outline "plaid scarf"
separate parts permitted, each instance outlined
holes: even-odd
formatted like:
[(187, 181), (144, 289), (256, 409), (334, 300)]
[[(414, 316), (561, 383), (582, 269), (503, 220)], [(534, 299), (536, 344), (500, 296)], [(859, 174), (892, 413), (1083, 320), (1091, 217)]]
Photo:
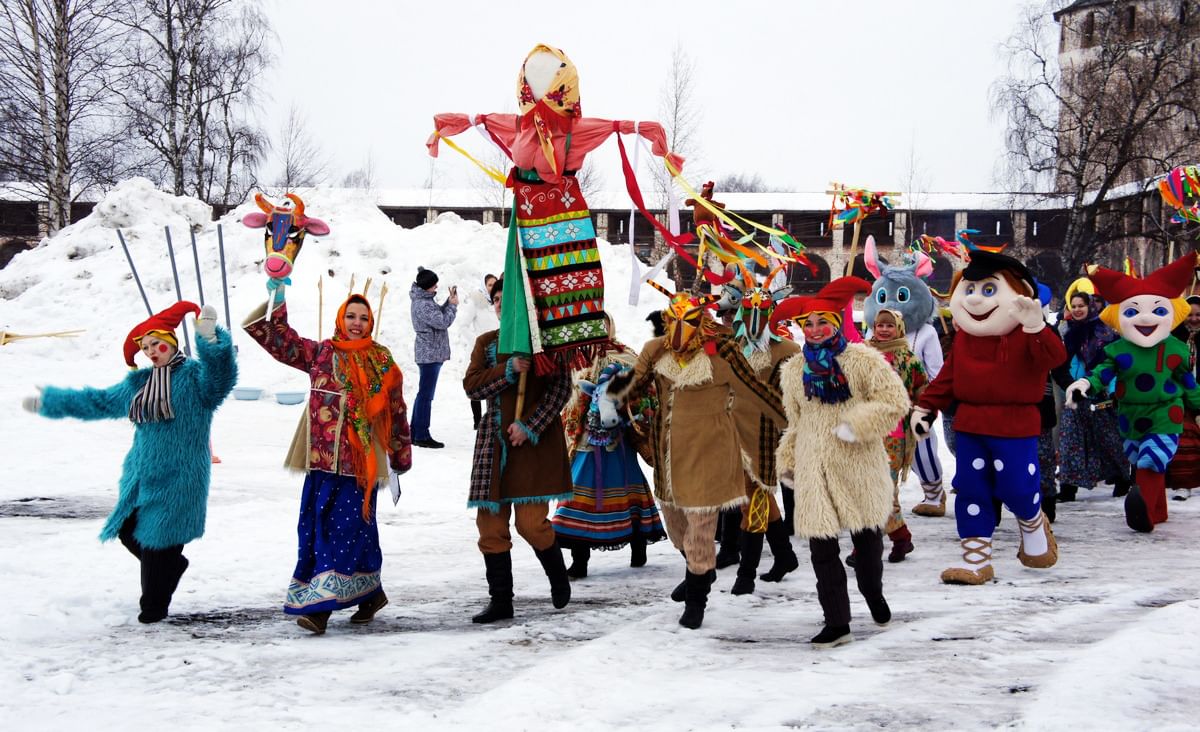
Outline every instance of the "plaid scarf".
[(804, 362), (803, 377), (805, 397), (810, 400), (815, 396), (823, 403), (834, 404), (845, 402), (851, 395), (847, 379), (835, 358), (844, 351), (849, 343), (840, 330), (835, 335), (823, 342), (815, 345), (806, 342), (803, 348)]
[(187, 359), (178, 351), (173, 359), (166, 365), (153, 368), (148, 379), (132, 400), (129, 412), (129, 419), (136, 424), (174, 420), (174, 415), (171, 399), (171, 376), (173, 371)]

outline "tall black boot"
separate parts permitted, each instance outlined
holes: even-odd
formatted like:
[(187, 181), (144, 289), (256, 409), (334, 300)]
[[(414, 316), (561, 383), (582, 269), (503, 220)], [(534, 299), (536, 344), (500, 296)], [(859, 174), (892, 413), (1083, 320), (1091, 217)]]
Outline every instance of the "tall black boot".
[(784, 514), (783, 518), (788, 536), (793, 536), (795, 532), (794, 514), (795, 508), (795, 494), (794, 489), (786, 486), (782, 486), (782, 499)]
[(885, 625), (891, 620), (891, 611), (883, 595), (882, 586), (883, 563), (882, 559), (883, 549), (882, 535), (878, 529), (852, 533), (851, 538), (858, 558), (855, 565), (856, 581), (860, 592), (866, 601), (875, 623)]
[(1073, 502), (1077, 500), (1078, 486), (1064, 483), (1059, 485), (1057, 495), (1057, 502)]
[(686, 576), (686, 588), (685, 609), (679, 620), (680, 625), (692, 629), (696, 629), (700, 627), (703, 621), (704, 613), (710, 588), (716, 577), (716, 570), (711, 570), (701, 575), (694, 574), (689, 571)]
[(741, 595), (753, 593), (755, 588), (755, 578), (761, 557), (764, 539), (764, 534), (747, 531), (742, 531), (740, 537), (740, 560), (735, 581), (731, 590), (731, 595)]
[(811, 555), (811, 562), (817, 582), (817, 594), (824, 616), (825, 630), (812, 640), (814, 644), (823, 647), (845, 642), (849, 638), (850, 606), (847, 588), (847, 580), (843, 565), (839, 558), (839, 547), (837, 538), (813, 538), (809, 540)]
[(550, 583), (552, 603), (556, 609), (561, 609), (569, 603), (571, 596), (570, 583), (560, 546), (556, 543), (544, 550), (534, 552), (541, 563)]
[(513, 618), (513, 582), (511, 560), (511, 552), (506, 552), (483, 555), (490, 598), (488, 605), (483, 611), (472, 618), (472, 623), (490, 623), (503, 619)]
[(734, 508), (719, 512), (719, 521), (721, 532), (720, 548), (716, 556), (716, 568), (720, 569), (738, 564), (740, 559), (738, 550), (741, 518), (742, 518), (740, 509)]
[(685, 579), (674, 588), (670, 596), (673, 601), (678, 602), (684, 602), (686, 598), (687, 575), (688, 573), (686, 567), (686, 552), (680, 551), (685, 561)]
[(641, 531), (640, 520), (634, 524), (630, 544), (631, 553), (630, 560), (630, 566), (634, 568), (639, 568), (645, 566), (647, 562), (646, 543), (646, 535)]
[(773, 565), (770, 570), (759, 577), (764, 581), (771, 582), (780, 582), (784, 576), (798, 568), (799, 562), (792, 546), (785, 522), (781, 520), (777, 520), (768, 524), (766, 535), (766, 539), (773, 555)]
[(575, 545), (570, 548), (572, 560), (572, 565), (566, 569), (567, 575), (570, 579), (579, 579), (587, 576), (587, 569), (591, 551), (589, 547), (581, 545)]
[(160, 550), (142, 548), (141, 567), (142, 594), (138, 619), (142, 623), (153, 623), (161, 621), (167, 617), (171, 600), (181, 578), (188, 566), (188, 561), (182, 554), (182, 544)]

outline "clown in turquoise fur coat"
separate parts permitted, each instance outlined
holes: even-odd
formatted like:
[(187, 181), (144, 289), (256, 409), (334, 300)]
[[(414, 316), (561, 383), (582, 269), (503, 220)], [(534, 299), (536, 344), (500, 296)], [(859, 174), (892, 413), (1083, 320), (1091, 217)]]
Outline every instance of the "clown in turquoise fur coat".
[[(104, 541), (116, 538), (123, 523), (136, 509), (138, 518), (133, 538), (146, 549), (161, 549), (190, 542), (204, 533), (211, 464), (209, 437), (214, 412), (233, 389), (238, 374), (230, 334), (217, 327), (213, 343), (204, 338), (196, 338), (197, 359), (185, 359), (171, 374), (170, 396), (174, 419), (135, 424), (133, 444), (124, 461), (118, 500), (99, 537)], [(51, 418), (73, 417), (81, 420), (129, 419), (132, 401), (148, 380), (153, 369), (144, 368), (131, 371), (123, 381), (110, 387), (73, 389), (48, 387), (42, 392), (38, 414)]]

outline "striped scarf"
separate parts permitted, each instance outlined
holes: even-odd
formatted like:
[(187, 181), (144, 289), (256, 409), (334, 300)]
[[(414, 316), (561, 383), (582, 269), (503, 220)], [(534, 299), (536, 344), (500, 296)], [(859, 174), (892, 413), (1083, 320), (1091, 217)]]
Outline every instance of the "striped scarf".
[(803, 377), (805, 397), (810, 400), (815, 397), (825, 404), (835, 404), (843, 402), (851, 396), (848, 381), (835, 358), (844, 351), (849, 343), (840, 330), (834, 336), (819, 344), (810, 344), (806, 342), (803, 348), (804, 362)]
[(177, 352), (174, 358), (164, 366), (153, 368), (148, 379), (132, 400), (129, 412), (129, 419), (136, 424), (174, 420), (174, 415), (171, 400), (171, 376), (173, 371), (186, 360), (182, 353)]

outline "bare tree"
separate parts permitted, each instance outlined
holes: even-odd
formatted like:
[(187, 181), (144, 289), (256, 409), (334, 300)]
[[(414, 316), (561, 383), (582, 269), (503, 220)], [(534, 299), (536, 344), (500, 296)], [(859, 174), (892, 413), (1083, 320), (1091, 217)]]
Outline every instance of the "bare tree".
[(113, 0), (13, 0), (0, 4), (0, 169), (6, 178), (30, 183), (33, 193), (47, 201), (46, 229), (52, 234), (70, 223), (70, 209), (74, 194), (84, 192), (96, 182), (93, 174), (105, 167), (96, 160), (110, 155), (115, 143), (111, 86), (114, 70), (107, 60), (117, 37), (117, 29), (106, 18)]
[(1197, 36), (1197, 19), (1186, 14), (1189, 3), (1148, 2), (1101, 2), (1060, 13), (1061, 31), (1055, 33), (1053, 11), (1064, 6), (1063, 0), (1028, 6), (1016, 31), (1004, 47), (1009, 62), (1009, 73), (993, 84), (993, 111), (1007, 119), (1007, 183), (1015, 190), (1035, 192), (1052, 190), (1069, 200), (1066, 234), (1059, 255), (1066, 273), (1078, 273), (1084, 264), (1098, 259), (1104, 245), (1147, 228), (1145, 218), (1156, 213), (1157, 206), (1142, 206), (1142, 197), (1134, 197), (1135, 206), (1109, 201), (1114, 193), (1124, 196), (1152, 186), (1150, 178), (1180, 164), (1194, 160), (1200, 146), (1200, 59), (1191, 48)]
[(606, 182), (603, 172), (592, 162), (588, 157), (581, 168), (576, 174), (576, 180), (580, 190), (586, 199), (603, 190)]
[(323, 182), (329, 177), (331, 163), (321, 147), (312, 136), (308, 129), (306, 116), (294, 103), (289, 109), (288, 117), (281, 128), (277, 152), (282, 163), (282, 169), (276, 178), (275, 185), (287, 191), (300, 187), (310, 187)]
[(901, 175), (904, 189), (902, 198), (907, 218), (906, 226), (907, 230), (907, 238), (911, 241), (924, 233), (918, 213), (925, 208), (927, 195), (930, 188), (930, 173), (917, 153), (915, 138), (910, 140), (908, 157)]
[(372, 150), (368, 150), (367, 154), (361, 167), (348, 173), (343, 177), (342, 186), (349, 188), (357, 188), (372, 192), (376, 186), (376, 171), (375, 156)]
[(270, 24), (265, 15), (255, 7), (230, 0), (135, 0), (121, 4), (113, 19), (129, 28), (130, 42), (124, 45), (121, 63), (127, 74), (120, 88), (132, 133), (145, 145), (176, 195), (191, 194), (208, 201), (227, 202), (238, 199), (253, 182), (255, 169), (266, 151), (266, 138), (251, 116), (259, 78), (272, 61)]
[[(699, 151), (699, 128), (702, 117), (702, 111), (696, 98), (695, 86), (697, 75), (695, 63), (681, 45), (676, 46), (672, 54), (671, 65), (660, 94), (659, 118), (666, 134), (669, 149), (687, 159), (689, 171), (695, 174), (697, 170), (696, 161)], [(666, 206), (672, 181), (664, 166), (656, 160), (652, 167), (655, 195), (660, 208)]]
[(715, 181), (715, 187), (717, 191), (734, 193), (745, 192), (754, 193), (771, 191), (759, 173), (748, 174), (734, 173), (725, 175)]

